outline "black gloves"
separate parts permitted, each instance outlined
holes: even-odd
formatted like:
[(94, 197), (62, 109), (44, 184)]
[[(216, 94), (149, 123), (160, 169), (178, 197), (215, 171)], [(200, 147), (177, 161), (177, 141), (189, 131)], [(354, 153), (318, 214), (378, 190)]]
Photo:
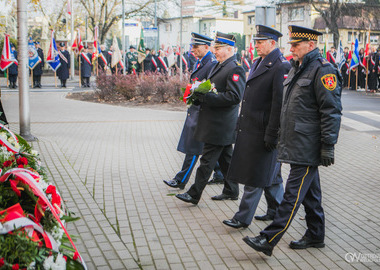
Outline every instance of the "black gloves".
[(193, 95), (194, 95), (194, 99), (197, 100), (202, 103), (203, 102), (205, 102), (205, 94), (198, 92), (194, 92)]
[(266, 150), (270, 152), (275, 150), (277, 145), (278, 144), (274, 144), (269, 142), (265, 142), (265, 146)]
[(334, 145), (326, 144), (322, 144), (321, 151), (321, 164), (326, 167), (331, 165), (334, 164)]

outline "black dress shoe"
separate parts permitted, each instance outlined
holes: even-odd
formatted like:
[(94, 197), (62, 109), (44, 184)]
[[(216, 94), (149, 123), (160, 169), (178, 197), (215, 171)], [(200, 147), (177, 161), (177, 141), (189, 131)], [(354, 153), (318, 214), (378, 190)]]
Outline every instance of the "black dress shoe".
[(250, 225), (241, 222), (238, 220), (234, 218), (231, 219), (222, 221), (224, 222), (222, 223), (224, 224), (231, 227), (238, 229), (239, 228), (246, 228)]
[(176, 179), (172, 179), (170, 180), (163, 180), (164, 183), (169, 186), (173, 188), (177, 188), (184, 189), (185, 185), (186, 184), (179, 183)]
[(182, 193), (184, 194), (179, 194), (175, 195), (177, 198), (185, 202), (190, 203), (197, 205), (199, 201), (200, 200), (197, 200), (193, 198), (187, 193)]
[(243, 238), (243, 241), (251, 247), (257, 251), (263, 252), (265, 255), (270, 256), (272, 255), (272, 252), (274, 247), (269, 244), (265, 236), (261, 235), (254, 237), (249, 237), (247, 236)]
[(291, 243), (289, 245), (290, 248), (295, 249), (305, 249), (311, 247), (317, 248), (321, 248), (325, 247), (325, 245), (324, 241), (316, 240), (314, 240), (306, 236), (303, 236), (300, 240), (296, 241), (291, 241)]
[(208, 183), (208, 185), (217, 184), (222, 184), (224, 183), (224, 179), (216, 178), (211, 179), (213, 180), (208, 181), (207, 185)]
[(220, 200), (218, 201), (225, 200), (229, 200), (227, 199), (234, 200), (238, 200), (238, 196), (234, 196), (223, 194), (219, 194), (221, 195), (217, 195), (210, 198), (213, 200)]
[(257, 220), (266, 221), (273, 220), (274, 218), (274, 216), (266, 214), (267, 215), (255, 216), (256, 221)]

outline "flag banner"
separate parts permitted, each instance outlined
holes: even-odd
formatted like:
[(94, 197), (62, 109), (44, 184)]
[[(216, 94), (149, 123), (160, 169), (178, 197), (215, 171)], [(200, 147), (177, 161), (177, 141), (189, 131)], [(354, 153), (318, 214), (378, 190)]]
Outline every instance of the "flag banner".
[(360, 61), (359, 52), (359, 43), (357, 38), (355, 41), (355, 43), (354, 50), (351, 55), (352, 57), (350, 66), (350, 70), (358, 66)]
[(166, 55), (168, 62), (168, 66), (170, 67), (174, 65), (175, 63), (175, 58), (173, 50), (171, 46), (168, 46), (167, 50), (166, 51)]
[(79, 29), (77, 29), (77, 33), (75, 33), (74, 40), (72, 46), (72, 50), (76, 53), (80, 53), (83, 49), (84, 47), (82, 42), (80, 33)]
[(14, 56), (13, 52), (12, 52), (9, 39), (9, 35), (7, 34), (5, 34), (4, 42), (3, 47), (0, 64), (0, 68), (3, 72), (5, 70), (14, 63), (17, 65), (18, 63)]
[(116, 37), (115, 35), (113, 38), (113, 43), (112, 45), (113, 49), (111, 61), (111, 67), (113, 67), (117, 65), (122, 59), (122, 55), (120, 51)]
[(28, 43), (28, 48), (29, 62), (28, 64), (30, 69), (34, 69), (36, 65), (42, 61), (39, 56), (37, 50), (33, 41), (30, 37)]
[(71, 14), (71, 10), (70, 1), (72, 0), (67, 0), (67, 12), (70, 16)]
[(368, 34), (368, 39), (366, 44), (365, 51), (362, 63), (362, 65), (365, 69), (367, 66), (367, 60), (369, 56), (370, 42), (370, 34)]
[(50, 45), (47, 57), (47, 62), (48, 64), (55, 73), (60, 66), (61, 65), (59, 55), (56, 44), (54, 36), (54, 31), (52, 31)]
[(101, 52), (98, 42), (98, 26), (96, 26), (94, 30), (94, 46), (92, 58), (93, 60), (97, 58), (98, 57), (100, 57)]
[(256, 58), (258, 57), (258, 55), (256, 49), (251, 41), (250, 45), (249, 52), (251, 56), (251, 61)]
[(140, 41), (138, 47), (138, 61), (139, 63), (143, 62), (144, 58), (145, 60), (146, 54), (144, 42), (144, 39), (143, 30), (141, 27)]
[(344, 64), (346, 60), (344, 56), (344, 52), (341, 40), (338, 48), (336, 57), (335, 62), (338, 66), (339, 70), (341, 69)]

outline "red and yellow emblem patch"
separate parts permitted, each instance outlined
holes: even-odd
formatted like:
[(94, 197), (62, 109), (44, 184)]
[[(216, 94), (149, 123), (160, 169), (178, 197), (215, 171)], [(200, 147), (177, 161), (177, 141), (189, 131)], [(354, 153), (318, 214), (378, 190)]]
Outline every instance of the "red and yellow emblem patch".
[(327, 90), (331, 91), (335, 90), (337, 83), (337, 79), (335, 74), (327, 74), (322, 77), (321, 76), (321, 80), (324, 86)]

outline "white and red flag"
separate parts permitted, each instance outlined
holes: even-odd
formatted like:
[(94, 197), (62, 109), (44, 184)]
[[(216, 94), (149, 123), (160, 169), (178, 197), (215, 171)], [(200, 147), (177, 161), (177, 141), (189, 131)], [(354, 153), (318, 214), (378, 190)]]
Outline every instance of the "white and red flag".
[(14, 63), (17, 65), (18, 65), (18, 63), (14, 56), (13, 52), (12, 52), (9, 39), (9, 35), (7, 34), (5, 34), (4, 44), (3, 47), (0, 64), (0, 68), (3, 72), (5, 70)]
[(72, 46), (72, 50), (77, 53), (81, 52), (81, 51), (84, 47), (82, 41), (80, 33), (80, 31), (81, 30), (77, 29), (77, 34), (75, 34), (75, 36)]

